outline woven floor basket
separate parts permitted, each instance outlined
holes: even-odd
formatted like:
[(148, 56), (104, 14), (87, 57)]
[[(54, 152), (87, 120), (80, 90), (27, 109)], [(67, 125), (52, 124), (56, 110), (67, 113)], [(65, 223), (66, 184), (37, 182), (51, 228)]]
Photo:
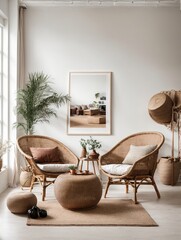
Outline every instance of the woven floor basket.
[(20, 178), (20, 185), (23, 187), (30, 187), (32, 178), (32, 173), (27, 171), (21, 171)]
[(166, 185), (175, 185), (177, 183), (180, 171), (180, 162), (178, 161), (173, 161), (173, 159), (168, 157), (169, 158), (163, 157), (159, 160), (158, 169), (159, 177), (161, 182)]

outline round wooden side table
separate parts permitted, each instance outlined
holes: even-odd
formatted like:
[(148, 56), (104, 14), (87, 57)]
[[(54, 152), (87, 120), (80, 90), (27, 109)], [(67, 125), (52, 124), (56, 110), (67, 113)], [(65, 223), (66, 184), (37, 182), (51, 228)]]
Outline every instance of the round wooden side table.
[(95, 163), (97, 166), (97, 170), (99, 173), (100, 175), (99, 166), (99, 159), (98, 158), (94, 159), (92, 159), (88, 157), (84, 158), (79, 158), (81, 163), (80, 164), (80, 171), (84, 170), (83, 169), (83, 164), (86, 163), (86, 170), (89, 171), (89, 164), (91, 161), (93, 168), (94, 174), (96, 174), (96, 170)]

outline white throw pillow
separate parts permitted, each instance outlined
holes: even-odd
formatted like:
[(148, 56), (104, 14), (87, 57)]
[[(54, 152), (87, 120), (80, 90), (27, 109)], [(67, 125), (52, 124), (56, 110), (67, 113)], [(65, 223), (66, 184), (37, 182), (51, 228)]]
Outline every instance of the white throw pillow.
[(125, 164), (129, 164), (133, 165), (136, 161), (153, 151), (157, 146), (158, 145), (152, 145), (138, 146), (130, 145), (130, 149), (123, 162), (121, 163)]
[(132, 166), (124, 164), (107, 164), (109, 165), (104, 165), (100, 167), (106, 172), (110, 174), (117, 175), (122, 175), (126, 173)]
[(43, 171), (50, 172), (69, 172), (70, 169), (68, 168), (71, 166), (78, 166), (75, 164), (37, 164), (39, 168)]

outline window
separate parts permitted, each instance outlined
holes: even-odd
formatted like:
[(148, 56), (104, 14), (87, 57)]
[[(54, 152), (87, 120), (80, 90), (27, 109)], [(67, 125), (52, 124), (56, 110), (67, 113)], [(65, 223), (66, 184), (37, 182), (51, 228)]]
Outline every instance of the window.
[[(0, 15), (0, 135), (1, 141), (4, 141), (8, 139), (8, 50), (7, 52), (8, 47), (7, 34), (7, 29), (5, 25), (4, 24), (4, 20), (3, 20)], [(7, 166), (7, 158), (5, 155), (3, 158), (3, 165), (6, 166)]]
[(3, 139), (3, 28), (0, 24), (0, 138), (1, 138), (0, 140), (2, 143)]
[(4, 27), (0, 26), (0, 136), (2, 139), (3, 135), (3, 28)]

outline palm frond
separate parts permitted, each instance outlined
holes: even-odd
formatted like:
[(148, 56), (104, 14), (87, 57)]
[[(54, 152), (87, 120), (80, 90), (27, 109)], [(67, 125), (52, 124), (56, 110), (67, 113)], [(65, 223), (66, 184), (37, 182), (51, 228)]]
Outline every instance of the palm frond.
[(19, 122), (15, 123), (17, 127), (22, 127), (26, 133), (33, 131), (34, 125), (40, 122), (49, 122), (49, 118), (53, 116), (57, 117), (56, 110), (50, 107), (53, 106), (60, 107), (70, 101), (70, 96), (68, 95), (59, 94), (53, 90), (51, 86), (50, 87), (51, 82), (49, 80), (49, 76), (43, 73), (34, 72), (29, 74), (29, 81), (26, 85), (24, 89), (20, 89), (17, 94), (17, 112), (25, 123)]

